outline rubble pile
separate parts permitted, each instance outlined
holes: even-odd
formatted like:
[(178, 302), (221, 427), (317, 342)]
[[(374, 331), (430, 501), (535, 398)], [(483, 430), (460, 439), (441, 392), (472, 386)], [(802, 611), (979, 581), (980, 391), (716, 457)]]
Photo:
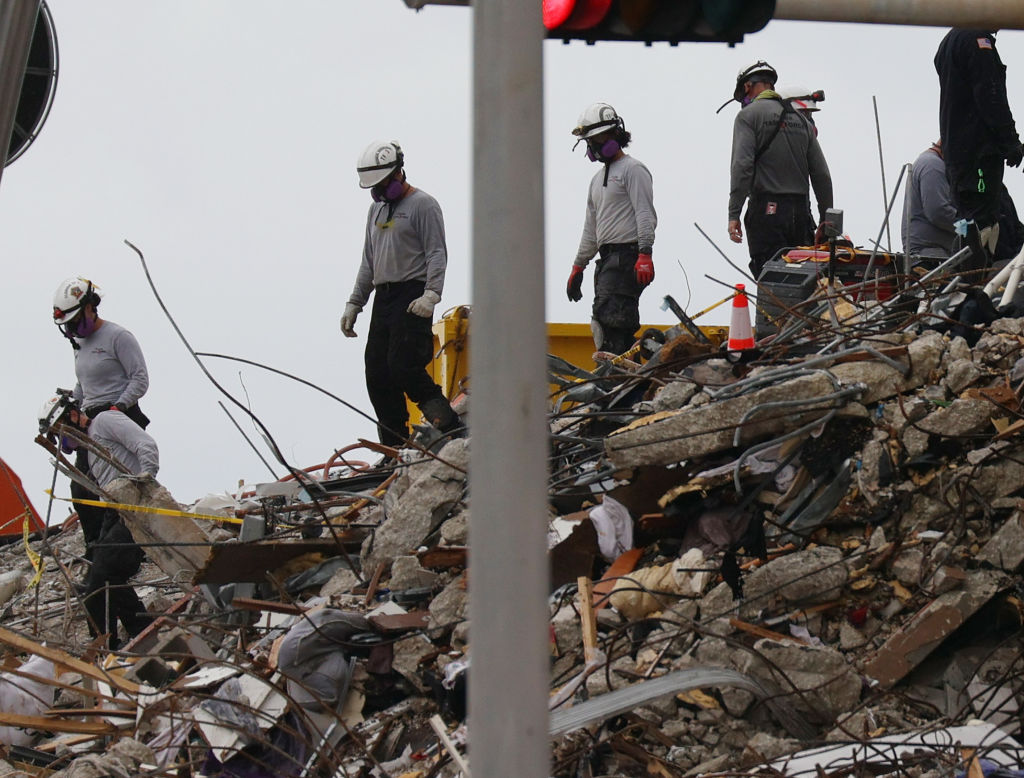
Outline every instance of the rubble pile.
[[(968, 766), (979, 775), (987, 760), (1018, 768), (1024, 606), (1018, 576), (1024, 561), (1024, 451), (1020, 391), (1024, 377), (1024, 319), (1002, 318), (963, 336), (911, 327), (843, 341), (829, 351), (798, 349), (783, 337), (766, 349), (729, 355), (671, 329), (664, 343), (644, 343), (646, 362), (606, 358), (593, 373), (552, 360), (564, 393), (551, 420), (551, 722), (554, 776), (678, 776), (751, 770), (826, 774), (836, 754), (806, 757), (811, 747), (893, 749), (888, 763), (869, 772), (938, 776)], [(191, 534), (210, 543), (187, 579), (151, 554), (138, 587), (157, 622), (111, 655), (90, 640), (73, 584), (82, 546), (74, 529), (31, 543), (46, 565), (38, 587), (22, 544), (6, 546), (3, 627), (8, 658), (0, 684), (0, 726), (11, 727), (3, 775), (453, 776), (465, 771), (465, 685), (473, 667), (467, 562), (469, 438), (458, 438), (395, 452), (387, 464), (369, 468), (340, 456), (320, 477), (201, 501)], [(967, 754), (956, 746), (982, 723), (981, 747)], [(833, 774), (864, 770), (865, 754)]]

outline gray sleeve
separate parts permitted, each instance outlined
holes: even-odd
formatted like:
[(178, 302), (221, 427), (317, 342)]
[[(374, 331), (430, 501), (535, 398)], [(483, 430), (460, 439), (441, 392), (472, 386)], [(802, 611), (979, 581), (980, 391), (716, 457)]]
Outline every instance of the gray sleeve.
[(749, 196), (753, 179), (754, 161), (756, 139), (752, 123), (743, 115), (748, 109), (741, 109), (734, 121), (730, 176), (730, 190), (728, 210), (728, 220), (739, 220), (745, 199)]
[(438, 202), (432, 197), (424, 200), (425, 205), (417, 209), (416, 214), (418, 218), (417, 231), (422, 243), (427, 271), (426, 289), (434, 291), (440, 296), (443, 291), (447, 261), (446, 238), (442, 211)]
[(653, 249), (657, 219), (653, 201), (653, 178), (646, 166), (638, 163), (630, 168), (625, 182), (627, 191), (635, 213), (638, 239), (638, 244), (641, 249)]
[(128, 330), (122, 330), (116, 336), (113, 343), (115, 354), (125, 372), (127, 383), (117, 402), (129, 407), (136, 404), (148, 389), (149, 383), (148, 371), (142, 351), (135, 337)]
[(957, 213), (951, 202), (950, 188), (944, 170), (936, 166), (930, 166), (922, 170), (919, 182), (920, 189), (921, 207), (927, 220), (937, 227), (948, 232), (952, 232), (954, 224), (957, 220)]
[(159, 452), (155, 440), (146, 432), (125, 415), (119, 413), (117, 420), (117, 430), (120, 435), (122, 444), (138, 459), (140, 468), (139, 473), (147, 472), (155, 476), (159, 469)]
[(597, 252), (596, 233), (596, 208), (592, 196), (592, 188), (588, 186), (588, 194), (583, 231), (574, 264), (585, 268)]
[(824, 221), (825, 211), (833, 207), (833, 187), (829, 169), (823, 153), (817, 140), (811, 129), (811, 140), (808, 151), (808, 167), (811, 185), (813, 189), (819, 212), (819, 222)]
[(351, 295), (348, 302), (357, 306), (362, 310), (373, 290), (373, 256), (371, 240), (371, 231), (373, 223), (373, 208), (371, 207), (368, 212), (361, 260)]

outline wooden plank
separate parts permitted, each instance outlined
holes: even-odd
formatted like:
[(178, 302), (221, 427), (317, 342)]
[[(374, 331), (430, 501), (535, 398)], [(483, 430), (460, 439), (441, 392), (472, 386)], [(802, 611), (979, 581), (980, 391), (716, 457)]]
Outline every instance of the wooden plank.
[(467, 560), (467, 547), (445, 547), (438, 546), (416, 554), (422, 567), (435, 570), (445, 570), (454, 567), (465, 567)]
[(9, 726), (53, 732), (102, 735), (118, 733), (118, 727), (107, 722), (91, 721), (79, 721), (68, 719), (43, 716), (30, 716), (0, 712), (0, 724)]
[(598, 611), (608, 604), (608, 596), (615, 585), (616, 579), (633, 571), (643, 553), (642, 549), (632, 549), (620, 555), (605, 573), (601, 580), (594, 584), (593, 591), (593, 600), (594, 606)]
[(579, 598), (579, 606), (581, 617), (581, 627), (585, 661), (588, 663), (595, 659), (598, 650), (597, 643), (597, 629), (594, 606), (593, 582), (588, 577), (582, 576), (577, 579)]
[(413, 630), (426, 628), (429, 620), (429, 611), (413, 611), (405, 614), (381, 614), (368, 617), (368, 621), (376, 628), (385, 634), (398, 633)]
[(237, 597), (232, 600), (231, 605), (234, 608), (250, 611), (263, 611), (288, 615), (300, 615), (306, 611), (303, 608), (294, 604), (275, 601), (270, 601), (241, 597)]
[(745, 622), (735, 618), (729, 618), (730, 625), (735, 628), (753, 635), (759, 638), (765, 638), (776, 641), (784, 642), (788, 641), (808, 645), (807, 641), (793, 636), (776, 632), (763, 627)]
[(82, 675), (101, 681), (127, 693), (136, 694), (140, 691), (140, 686), (119, 675), (113, 674), (83, 661), (60, 649), (41, 645), (30, 639), (6, 629), (0, 627), (0, 642), (22, 652), (30, 653), (48, 659), (54, 663), (63, 665), (69, 669)]

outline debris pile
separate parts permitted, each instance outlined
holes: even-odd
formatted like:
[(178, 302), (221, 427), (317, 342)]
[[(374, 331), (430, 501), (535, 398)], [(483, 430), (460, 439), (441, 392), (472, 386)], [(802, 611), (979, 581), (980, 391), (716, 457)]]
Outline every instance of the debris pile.
[[(844, 321), (805, 312), (799, 340), (783, 324), (775, 340), (751, 351), (724, 353), (678, 329), (641, 339), (638, 361), (601, 355), (593, 372), (551, 358), (553, 381), (563, 389), (551, 418), (550, 495), (552, 776), (678, 776), (757, 769), (787, 774), (861, 771), (931, 775), (1021, 767), (1022, 606), (1019, 573), (1024, 562), (1024, 444), (1020, 392), (1024, 377), (1024, 318), (1003, 318), (951, 332), (923, 329), (936, 308), (900, 318), (854, 305)], [(21, 544), (2, 549), (10, 579), (0, 637), (9, 654), (0, 683), (0, 726), (8, 727), (5, 774), (47, 775), (362, 776), (454, 776), (466, 771), (465, 688), (471, 669), (472, 626), (467, 621), (468, 438), (434, 439), (429, 446), (384, 452), (387, 462), (373, 468), (338, 455), (321, 474), (203, 499), (189, 517), (190, 565), (172, 568), (164, 545), (154, 540), (139, 590), (157, 620), (149, 630), (111, 654), (89, 639), (73, 583), (80, 567), (81, 538), (71, 530), (30, 544), (45, 560), (45, 574), (36, 588)], [(125, 502), (155, 505), (146, 495), (117, 492)]]

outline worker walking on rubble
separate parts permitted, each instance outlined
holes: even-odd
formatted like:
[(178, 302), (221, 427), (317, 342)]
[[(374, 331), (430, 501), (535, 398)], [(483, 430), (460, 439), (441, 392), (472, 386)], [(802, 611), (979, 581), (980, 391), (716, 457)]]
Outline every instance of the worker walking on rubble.
[(958, 233), (961, 245), (971, 245), (976, 255), (970, 264), (975, 269), (989, 266), (998, 241), (1001, 191), (1005, 164), (1018, 168), (1024, 158), (1024, 152), (1007, 99), (1006, 70), (996, 49), (995, 31), (953, 28), (944, 37), (933, 60), (940, 82), (939, 120), (947, 177), (957, 216), (966, 222)]
[[(118, 324), (100, 317), (98, 310), (101, 300), (101, 289), (89, 279), (77, 275), (62, 281), (55, 292), (53, 302), (53, 321), (74, 350), (76, 381), (73, 396), (86, 417), (92, 418), (108, 410), (114, 410), (126, 416), (144, 430), (150, 421), (139, 408), (138, 401), (147, 391), (149, 384), (148, 370), (142, 351), (133, 334)], [(77, 509), (86, 545), (86, 559), (92, 559), (92, 547), (104, 525), (104, 510), (86, 505), (78, 505)], [(74, 499), (96, 499), (96, 495), (79, 483), (71, 481), (71, 494)], [(76, 467), (85, 474), (89, 475), (89, 463), (84, 451), (77, 454)]]
[(432, 196), (408, 183), (404, 168), (404, 153), (396, 141), (374, 141), (361, 153), (357, 165), (360, 188), (369, 189), (373, 201), (368, 212), (362, 258), (353, 289), (339, 323), (345, 337), (356, 337), (354, 323), (373, 292), (374, 299), (365, 351), (365, 375), (368, 394), (377, 416), (379, 442), (391, 446), (401, 446), (409, 435), (406, 395), (417, 404), (425, 419), (442, 432), (449, 432), (459, 427), (460, 419), (425, 368), (433, 356), (432, 316), (443, 290), (447, 259), (445, 232), (441, 207)]
[(582, 236), (567, 284), (567, 297), (574, 302), (581, 300), (584, 270), (595, 254), (601, 254), (596, 264), (591, 324), (596, 348), (620, 355), (633, 345), (640, 325), (639, 299), (645, 287), (653, 281), (655, 274), (652, 255), (657, 218), (653, 202), (653, 183), (651, 173), (643, 163), (624, 152), (632, 137), (623, 120), (610, 104), (592, 103), (584, 110), (572, 132), (580, 142), (586, 142), (586, 158), (603, 166), (590, 181)]
[[(128, 580), (139, 571), (144, 555), (116, 510), (109, 508), (96, 508), (102, 517), (99, 533), (94, 540), (90, 568), (80, 588), (89, 617), (89, 630), (94, 637), (102, 632), (109, 634), (109, 647), (113, 650), (118, 646), (117, 627), (119, 619), (129, 636), (135, 637), (153, 620)], [(155, 475), (159, 468), (159, 453), (155, 440), (124, 413), (113, 409), (101, 411), (92, 419), (80, 410), (76, 401), (60, 393), (45, 402), (39, 414), (40, 434), (53, 435), (55, 424), (64, 424), (81, 431), (134, 475)], [(124, 473), (97, 453), (87, 450), (71, 437), (61, 435), (61, 446), (64, 451), (77, 450), (86, 457), (92, 479), (101, 489)], [(77, 505), (78, 510), (88, 506)]]
[(809, 244), (816, 239), (815, 223), (810, 218), (809, 188), (813, 187), (819, 214), (819, 224), (825, 221), (825, 213), (833, 204), (832, 182), (828, 167), (812, 125), (773, 89), (779, 75), (766, 61), (759, 61), (739, 71), (732, 98), (743, 105), (734, 122), (728, 212), (728, 233), (733, 242), (742, 243), (744, 232), (739, 218), (746, 200), (747, 207), (743, 222), (746, 228), (751, 273), (757, 280), (765, 263), (783, 248)]

